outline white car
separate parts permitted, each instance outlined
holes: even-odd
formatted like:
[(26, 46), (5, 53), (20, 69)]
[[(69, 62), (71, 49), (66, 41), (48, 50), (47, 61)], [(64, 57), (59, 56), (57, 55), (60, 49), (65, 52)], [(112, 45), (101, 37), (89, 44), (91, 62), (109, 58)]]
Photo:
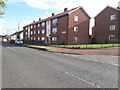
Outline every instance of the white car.
[(20, 45), (24, 44), (23, 43), (23, 41), (21, 40), (15, 40), (15, 44)]

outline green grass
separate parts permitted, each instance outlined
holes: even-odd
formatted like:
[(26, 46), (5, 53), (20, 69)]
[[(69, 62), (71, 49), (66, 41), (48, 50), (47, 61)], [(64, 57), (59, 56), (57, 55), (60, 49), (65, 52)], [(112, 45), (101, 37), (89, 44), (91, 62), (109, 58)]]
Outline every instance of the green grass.
[(31, 45), (25, 44), (24, 46), (31, 48), (43, 50), (48, 51), (54, 50), (54, 48), (53, 47), (43, 46), (35, 45)]
[(77, 49), (92, 49), (105, 48), (116, 47), (120, 47), (120, 44), (84, 44), (82, 45), (52, 45), (54, 46), (63, 47), (64, 48)]

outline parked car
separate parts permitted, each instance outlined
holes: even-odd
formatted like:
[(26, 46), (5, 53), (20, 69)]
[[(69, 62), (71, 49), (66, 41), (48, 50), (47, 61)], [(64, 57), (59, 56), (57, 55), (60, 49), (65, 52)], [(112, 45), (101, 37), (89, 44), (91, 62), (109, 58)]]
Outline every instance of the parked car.
[(8, 43), (15, 43), (15, 40), (12, 40)]
[(15, 44), (18, 45), (22, 45), (23, 44), (23, 40), (15, 40)]

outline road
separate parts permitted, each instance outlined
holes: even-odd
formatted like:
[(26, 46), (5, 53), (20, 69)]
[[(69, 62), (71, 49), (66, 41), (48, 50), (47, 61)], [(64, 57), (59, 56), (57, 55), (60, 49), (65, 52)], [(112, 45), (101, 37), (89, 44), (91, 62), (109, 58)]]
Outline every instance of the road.
[(0, 89), (2, 89), (2, 45), (1, 47), (2, 43), (2, 38), (0, 36)]
[(113, 56), (85, 55), (76, 55), (64, 54), (48, 52), (32, 49), (24, 47), (7, 44), (3, 43), (2, 48), (2, 87), (5, 88), (118, 88), (118, 66), (119, 68), (118, 62), (118, 58), (117, 56)]

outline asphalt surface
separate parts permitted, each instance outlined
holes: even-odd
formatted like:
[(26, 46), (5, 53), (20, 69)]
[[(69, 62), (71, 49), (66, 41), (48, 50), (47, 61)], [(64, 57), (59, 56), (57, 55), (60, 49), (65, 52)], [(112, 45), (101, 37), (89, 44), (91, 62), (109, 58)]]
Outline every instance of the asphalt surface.
[(2, 45), (1, 47), (2, 43), (1, 40), (2, 42), (2, 38), (0, 38), (0, 89), (2, 89)]
[(2, 45), (2, 88), (118, 88), (118, 66), (119, 68), (118, 61), (118, 56), (111, 56), (83, 55), (76, 55), (64, 54), (48, 52), (37, 50), (19, 46), (12, 45), (4, 43)]

